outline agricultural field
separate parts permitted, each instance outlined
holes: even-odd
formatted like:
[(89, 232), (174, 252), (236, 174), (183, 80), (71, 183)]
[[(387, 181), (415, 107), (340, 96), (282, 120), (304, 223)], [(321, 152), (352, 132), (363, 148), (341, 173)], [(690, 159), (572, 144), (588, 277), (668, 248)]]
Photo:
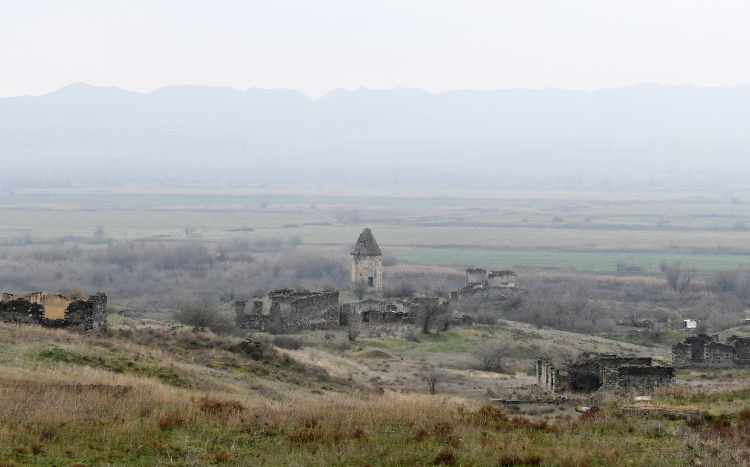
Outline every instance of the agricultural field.
[(358, 190), (345, 187), (337, 191), (321, 189), (307, 193), (284, 189), (204, 190), (166, 189), (146, 191), (109, 190), (63, 191), (20, 190), (0, 194), (0, 212), (3, 216), (0, 237), (5, 243), (29, 241), (78, 241), (90, 238), (99, 225), (108, 239), (115, 241), (195, 241), (212, 242), (240, 238), (295, 237), (310, 251), (345, 252), (365, 225), (371, 227), (385, 253), (402, 261), (460, 267), (467, 266), (617, 274), (616, 263), (621, 260), (645, 274), (659, 274), (659, 263), (679, 260), (702, 271), (739, 268), (750, 262), (750, 192), (680, 192), (588, 193), (470, 191), (425, 192)]

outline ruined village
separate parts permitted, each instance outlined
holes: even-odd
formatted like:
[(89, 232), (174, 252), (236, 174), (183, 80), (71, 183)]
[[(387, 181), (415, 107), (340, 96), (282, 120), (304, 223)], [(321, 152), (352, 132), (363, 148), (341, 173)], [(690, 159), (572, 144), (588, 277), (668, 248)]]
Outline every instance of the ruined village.
[[(383, 395), (386, 391), (468, 394), (498, 408), (519, 414), (555, 416), (552, 420), (569, 420), (572, 414), (600, 410), (597, 405), (617, 403), (620, 413), (632, 416), (669, 413), (672, 418), (692, 420), (702, 415), (694, 410), (668, 409), (651, 405), (652, 398), (686, 384), (676, 382), (677, 374), (709, 374), (727, 369), (746, 371), (750, 366), (750, 336), (709, 334), (697, 328), (696, 320), (684, 319), (685, 338), (672, 344), (669, 352), (650, 351), (625, 345), (609, 346), (600, 337), (593, 346), (547, 331), (541, 325), (527, 326), (509, 322), (486, 321), (486, 309), (514, 307), (527, 295), (514, 270), (466, 268), (461, 286), (440, 296), (421, 294), (391, 298), (384, 291), (383, 253), (372, 231), (366, 227), (355, 241), (349, 254), (348, 291), (279, 288), (251, 300), (230, 300), (233, 329), (221, 331), (214, 327), (216, 309), (193, 309), (166, 321), (155, 319), (122, 319), (130, 312), (109, 307), (104, 292), (71, 296), (38, 292), (25, 294), (3, 293), (0, 302), (0, 321), (17, 327), (34, 326), (92, 336), (130, 335), (134, 332), (164, 336), (168, 340), (192, 334), (194, 343), (212, 339), (200, 337), (216, 333), (236, 336), (249, 348), (278, 348), (292, 357), (319, 366), (327, 374), (343, 376)], [(441, 352), (441, 359), (426, 359), (424, 354), (405, 353), (414, 361), (407, 363), (404, 356), (389, 351), (389, 337), (418, 343), (423, 339), (440, 339), (458, 331), (478, 336), (469, 360)], [(654, 333), (654, 319), (641, 315), (617, 319), (618, 326), (632, 328), (638, 333)], [(372, 373), (387, 372), (394, 366), (403, 366), (409, 377), (397, 372), (394, 380)], [(564, 348), (544, 342), (550, 339), (572, 342)], [(494, 337), (498, 330), (510, 336), (501, 341)], [(339, 357), (324, 356), (328, 349), (335, 349)], [(359, 372), (368, 379), (352, 376)], [(619, 346), (621, 354), (611, 352)], [(536, 408), (553, 406), (554, 410)]]

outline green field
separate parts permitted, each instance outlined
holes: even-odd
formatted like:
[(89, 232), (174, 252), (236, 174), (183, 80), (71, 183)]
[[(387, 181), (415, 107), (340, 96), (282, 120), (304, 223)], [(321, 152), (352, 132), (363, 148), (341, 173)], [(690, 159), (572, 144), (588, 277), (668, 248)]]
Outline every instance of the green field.
[(503, 267), (614, 273), (617, 260), (642, 268), (644, 273), (657, 274), (659, 262), (679, 260), (703, 271), (737, 268), (750, 262), (750, 193), (742, 191), (662, 192), (537, 192), (404, 190), (390, 191), (372, 188), (337, 190), (315, 189), (161, 189), (56, 190), (18, 190), (13, 193), (0, 193), (0, 243), (19, 245), (19, 238), (28, 238), (24, 245), (86, 242), (98, 226), (104, 227), (107, 237), (114, 241), (196, 241), (212, 243), (237, 238), (298, 237), (306, 249), (345, 252), (365, 226), (372, 229), (385, 255), (416, 263), (461, 266)]
[(600, 273), (616, 273), (616, 261), (623, 261), (630, 265), (639, 267), (644, 269), (638, 274), (660, 274), (659, 263), (663, 261), (669, 262), (678, 261), (702, 271), (733, 269), (750, 266), (750, 255), (703, 255), (687, 254), (683, 255), (650, 253), (573, 252), (518, 250), (447, 249), (424, 249), (405, 250), (397, 255), (399, 260), (421, 264), (472, 266), (486, 268), (501, 268), (553, 270)]

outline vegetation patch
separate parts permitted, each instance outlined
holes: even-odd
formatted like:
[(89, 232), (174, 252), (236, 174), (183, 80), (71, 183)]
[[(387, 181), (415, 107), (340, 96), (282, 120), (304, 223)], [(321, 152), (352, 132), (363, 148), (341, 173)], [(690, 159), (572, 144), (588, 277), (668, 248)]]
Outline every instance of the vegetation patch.
[(113, 350), (103, 351), (94, 356), (56, 347), (52, 347), (39, 353), (38, 358), (45, 361), (81, 365), (102, 369), (116, 373), (155, 379), (161, 382), (175, 387), (186, 388), (192, 387), (192, 383), (182, 374), (177, 371), (174, 367), (161, 365), (154, 358), (141, 356), (136, 361), (129, 356)]

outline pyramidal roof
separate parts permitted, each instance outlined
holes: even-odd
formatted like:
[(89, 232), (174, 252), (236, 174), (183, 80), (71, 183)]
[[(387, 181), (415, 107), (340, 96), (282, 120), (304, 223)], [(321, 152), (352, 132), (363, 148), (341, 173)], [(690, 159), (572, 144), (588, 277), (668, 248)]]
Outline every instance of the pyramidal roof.
[(370, 229), (368, 228), (364, 228), (352, 250), (351, 254), (355, 256), (378, 256), (382, 255), (381, 251)]

